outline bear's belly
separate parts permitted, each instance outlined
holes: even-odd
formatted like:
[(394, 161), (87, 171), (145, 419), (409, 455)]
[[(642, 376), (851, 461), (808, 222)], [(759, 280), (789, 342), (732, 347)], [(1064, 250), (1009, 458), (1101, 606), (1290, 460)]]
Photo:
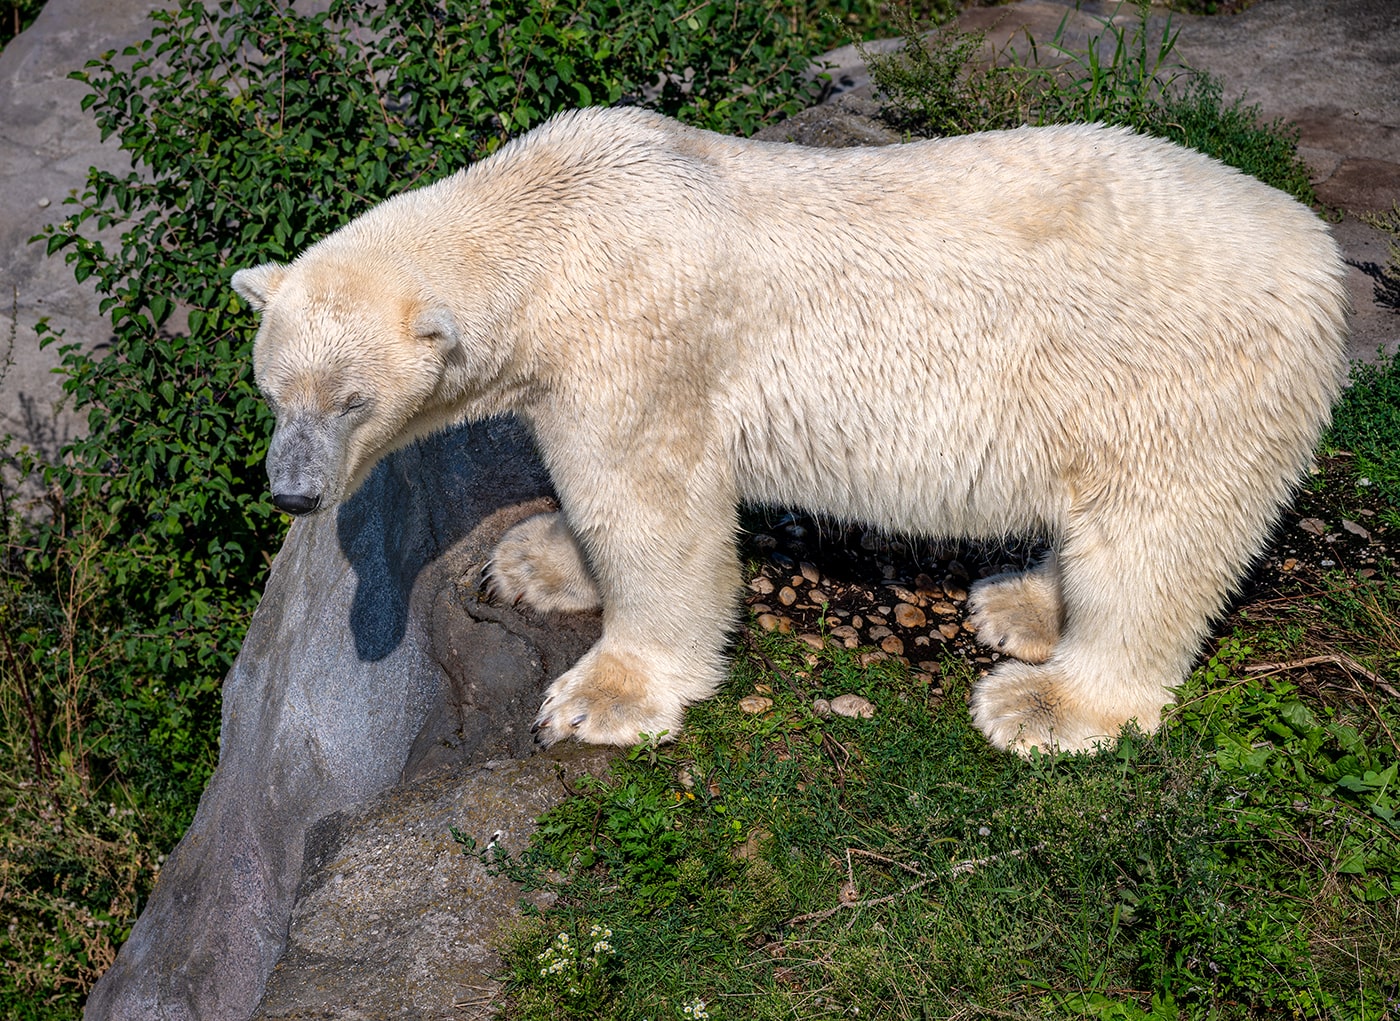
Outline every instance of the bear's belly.
[(1055, 530), (1064, 501), (1045, 458), (1015, 458), (997, 443), (960, 447), (945, 430), (919, 429), (913, 421), (889, 430), (867, 430), (848, 420), (843, 423), (738, 430), (730, 446), (730, 463), (740, 500), (753, 504), (798, 508), (835, 520), (863, 523), (897, 533), (936, 537), (988, 537)]

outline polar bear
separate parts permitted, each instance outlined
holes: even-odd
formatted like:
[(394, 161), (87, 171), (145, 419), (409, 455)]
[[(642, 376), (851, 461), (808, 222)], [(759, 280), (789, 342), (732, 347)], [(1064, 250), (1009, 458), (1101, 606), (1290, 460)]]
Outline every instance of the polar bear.
[(1030, 572), (980, 581), (969, 600), (980, 640), (1009, 655), (974, 687), (972, 719), (997, 748), (1083, 750), (1113, 739), (1127, 720), (1151, 730), (1306, 466), (1344, 376), (1344, 268), (1325, 224), (1295, 200), (1200, 154), (1124, 130), (1087, 125), (1018, 129), (888, 147), (822, 150), (708, 134), (640, 109), (592, 109), (563, 114), (454, 176), (385, 201), (284, 265), (266, 264), (235, 273), (232, 286), (262, 316), (253, 355), (256, 380), (277, 418), (267, 464), (274, 504), (297, 515), (342, 501), (388, 451), (451, 423), (514, 412), (532, 429), (562, 510), (524, 522), (502, 539), (491, 569), (495, 593), (545, 611), (603, 608), (601, 640), (551, 685), (536, 722), (539, 739), (618, 743), (680, 729), (684, 707), (716, 691), (738, 607), (737, 508), (741, 501), (794, 507), (895, 532), (941, 537), (1043, 534), (1052, 551)]

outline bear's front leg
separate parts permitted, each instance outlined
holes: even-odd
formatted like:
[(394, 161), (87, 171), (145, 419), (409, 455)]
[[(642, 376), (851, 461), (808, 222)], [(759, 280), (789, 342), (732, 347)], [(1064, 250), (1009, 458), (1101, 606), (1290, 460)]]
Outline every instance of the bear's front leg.
[(652, 459), (649, 476), (600, 478), (599, 465), (582, 474), (589, 485), (576, 487), (567, 473), (554, 472), (564, 512), (587, 556), (603, 607), (603, 637), (578, 663), (552, 683), (534, 725), (538, 740), (547, 745), (569, 737), (590, 743), (631, 745), (643, 734), (677, 736), (686, 706), (713, 694), (723, 679), (726, 666), (725, 646), (737, 612), (740, 578), (735, 542), (737, 523), (734, 490), (713, 460), (672, 477), (657, 474), (664, 460)]

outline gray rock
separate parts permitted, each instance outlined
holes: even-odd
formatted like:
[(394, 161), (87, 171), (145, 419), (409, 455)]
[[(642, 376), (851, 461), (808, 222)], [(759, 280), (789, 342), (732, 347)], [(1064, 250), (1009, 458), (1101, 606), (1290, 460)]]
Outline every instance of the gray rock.
[[(406, 1019), (485, 1016), (500, 994), (498, 955), (484, 935), (517, 913), (521, 888), (464, 854), (450, 834), (454, 826), (485, 850), (490, 846), (515, 855), (524, 848), (538, 816), (561, 799), (565, 786), (583, 772), (601, 774), (613, 757), (607, 750), (570, 744), (531, 759), (490, 761), (480, 766), (450, 768), (388, 791), (363, 806), (329, 815), (310, 829), (286, 949), (269, 980), (253, 1021), (307, 1021), (324, 1018)], [(529, 898), (542, 908), (553, 898), (538, 891)]]
[[(511, 421), (500, 420), (415, 444), (386, 461), (338, 513), (297, 520), (279, 554), (239, 656), (225, 683), (220, 762), (186, 835), (169, 858), (155, 891), (114, 964), (88, 998), (87, 1020), (246, 1019), (262, 997), (265, 984), (284, 948), (310, 827), (434, 768), (527, 754), (532, 746), (529, 724), (545, 684), (597, 638), (598, 615), (541, 620), (479, 602), (474, 583), (496, 539), (510, 524), (548, 507), (546, 477), (521, 429)], [(515, 796), (507, 786), (497, 801)]]
[(172, 4), (143, 0), (49, 0), (32, 26), (6, 46), (0, 56), (0, 351), (13, 341), (12, 362), (0, 383), (0, 436), (7, 433), (37, 451), (50, 456), (82, 427), (78, 416), (55, 408), (62, 394), (52, 370), (59, 362), (56, 346), (40, 351), (34, 327), (41, 317), (49, 317), (54, 328), (66, 330), (66, 340), (90, 347), (105, 342), (110, 335), (107, 320), (100, 315), (92, 280), (79, 285), (61, 258), (46, 259), (43, 244), (30, 245), (28, 239), (67, 214), (63, 199), (82, 191), (90, 165), (97, 165), (120, 172), (130, 167), (115, 138), (103, 143), (91, 114), (79, 108), (87, 88), (66, 76), (107, 50), (122, 48), (148, 35), (150, 11)]

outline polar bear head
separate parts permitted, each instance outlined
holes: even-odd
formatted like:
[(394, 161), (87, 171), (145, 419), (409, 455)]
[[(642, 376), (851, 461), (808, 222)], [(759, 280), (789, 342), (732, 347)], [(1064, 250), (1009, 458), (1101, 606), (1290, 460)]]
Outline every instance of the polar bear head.
[(303, 515), (335, 504), (354, 491), (381, 457), (412, 439), (440, 427), (450, 398), (448, 380), (460, 377), (463, 362), (461, 334), (452, 311), (433, 296), (411, 268), (379, 260), (316, 255), (315, 249), (289, 265), (271, 263), (235, 272), (231, 285), (262, 317), (252, 356), (256, 382), (277, 419), (266, 461), (273, 503), (284, 512)]

